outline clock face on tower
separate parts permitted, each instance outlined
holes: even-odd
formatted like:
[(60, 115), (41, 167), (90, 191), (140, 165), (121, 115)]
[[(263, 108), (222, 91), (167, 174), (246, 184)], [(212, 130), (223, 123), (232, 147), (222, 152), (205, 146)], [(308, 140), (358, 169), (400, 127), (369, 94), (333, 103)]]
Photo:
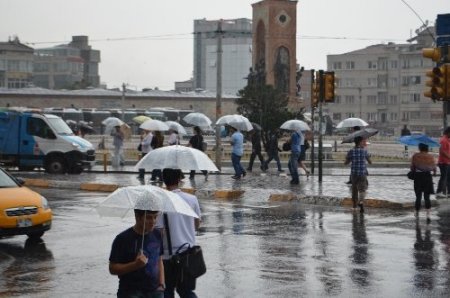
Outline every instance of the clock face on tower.
[(284, 27), (285, 26), (289, 23), (290, 19), (289, 15), (283, 10), (284, 11), (279, 12), (276, 17), (276, 23), (280, 24), (279, 25)]

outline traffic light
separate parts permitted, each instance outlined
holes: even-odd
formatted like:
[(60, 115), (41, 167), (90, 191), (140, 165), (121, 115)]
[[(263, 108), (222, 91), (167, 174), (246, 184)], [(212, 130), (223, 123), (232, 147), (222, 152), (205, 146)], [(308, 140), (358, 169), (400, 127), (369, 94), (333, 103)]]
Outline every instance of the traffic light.
[(439, 62), (441, 59), (441, 49), (439, 48), (424, 48), (423, 47), (422, 52), (423, 57), (428, 58), (435, 62)]
[(311, 100), (311, 107), (313, 108), (317, 108), (319, 103), (319, 92), (320, 92), (319, 88), (319, 84), (317, 83), (313, 83), (312, 87)]
[(444, 84), (444, 90), (445, 94), (444, 96), (444, 100), (450, 101), (450, 63), (446, 63), (440, 68), (443, 68)]
[(333, 72), (325, 72), (323, 76), (324, 92), (324, 101), (327, 102), (334, 102), (335, 96), (335, 73)]
[[(446, 89), (448, 89), (445, 82), (450, 80), (449, 74), (448, 64), (439, 67), (435, 67), (430, 71), (426, 71), (426, 76), (430, 78), (430, 80), (426, 81), (426, 86), (431, 87), (428, 91), (424, 92), (424, 96), (430, 98), (435, 101), (436, 100), (443, 100), (447, 95)], [(449, 79), (446, 80), (447, 76)]]

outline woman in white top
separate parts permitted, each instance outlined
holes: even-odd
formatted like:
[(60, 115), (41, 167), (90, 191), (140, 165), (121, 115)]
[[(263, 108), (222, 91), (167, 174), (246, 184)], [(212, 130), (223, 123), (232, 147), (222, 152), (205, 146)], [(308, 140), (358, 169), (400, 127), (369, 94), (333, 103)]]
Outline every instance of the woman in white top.
[(151, 144), (153, 136), (153, 135), (150, 131), (146, 130), (144, 130), (144, 134), (141, 135), (142, 156), (144, 156), (152, 150)]
[(179, 145), (180, 143), (180, 139), (177, 131), (173, 129), (169, 129), (169, 132), (168, 145)]

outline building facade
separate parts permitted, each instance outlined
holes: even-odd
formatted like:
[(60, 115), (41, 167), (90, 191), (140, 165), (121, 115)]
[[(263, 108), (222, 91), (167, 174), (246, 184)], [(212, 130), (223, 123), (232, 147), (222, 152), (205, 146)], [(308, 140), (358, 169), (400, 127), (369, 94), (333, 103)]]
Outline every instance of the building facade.
[(26, 87), (32, 82), (33, 74), (33, 48), (27, 46), (21, 43), (17, 36), (7, 42), (0, 42), (0, 88), (22, 88)]
[(411, 39), (405, 44), (397, 44), (393, 43), (372, 45), (366, 48), (338, 55), (327, 55), (327, 69), (336, 73), (336, 95), (335, 102), (323, 105), (323, 111), (331, 116), (335, 125), (345, 118), (354, 117), (362, 118), (373, 127), (380, 130), (380, 134), (393, 135), (400, 135), (400, 131), (406, 124), (411, 131), (419, 131), (436, 137), (442, 133), (443, 119), (443, 105), (439, 102), (435, 103), (422, 95), (425, 90), (426, 71), (434, 66), (431, 60), (422, 57), (422, 48), (431, 47), (433, 41), (427, 28), (416, 31), (417, 36)]
[[(246, 86), (246, 78), (252, 65), (252, 24), (251, 20), (242, 18), (243, 19), (222, 20), (222, 92), (226, 94), (231, 94), (235, 95), (241, 89)], [(199, 20), (194, 20), (194, 88), (215, 92), (217, 83), (217, 52), (218, 36), (217, 32), (219, 20), (212, 20), (201, 19)]]
[(73, 36), (71, 42), (66, 45), (59, 45), (54, 47), (38, 49), (35, 50), (34, 79), (34, 84), (39, 87), (53, 89), (77, 89), (89, 87), (99, 87), (100, 83), (99, 69), (100, 55), (100, 51), (92, 49), (88, 42), (88, 36)]

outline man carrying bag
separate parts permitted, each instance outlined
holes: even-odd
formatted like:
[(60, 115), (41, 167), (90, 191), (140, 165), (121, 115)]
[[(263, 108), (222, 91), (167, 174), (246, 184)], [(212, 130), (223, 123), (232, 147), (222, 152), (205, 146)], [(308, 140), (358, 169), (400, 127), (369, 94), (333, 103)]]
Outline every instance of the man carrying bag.
[[(195, 234), (199, 227), (200, 223), (200, 208), (197, 198), (193, 195), (180, 191), (179, 186), (181, 171), (177, 169), (163, 169), (163, 181), (167, 189), (179, 195), (181, 200), (183, 200), (190, 205), (199, 218), (195, 218), (179, 214), (173, 213), (165, 214), (159, 218), (156, 226), (159, 228), (164, 228), (164, 253), (163, 258), (165, 273), (165, 280), (166, 284), (165, 293), (165, 297), (174, 297), (175, 289), (181, 298), (197, 298), (194, 292), (196, 284), (196, 274), (191, 274), (182, 268), (182, 264), (188, 266), (190, 257), (186, 258), (187, 253), (198, 253), (199, 247), (195, 245)], [(174, 256), (173, 252), (177, 253)]]

